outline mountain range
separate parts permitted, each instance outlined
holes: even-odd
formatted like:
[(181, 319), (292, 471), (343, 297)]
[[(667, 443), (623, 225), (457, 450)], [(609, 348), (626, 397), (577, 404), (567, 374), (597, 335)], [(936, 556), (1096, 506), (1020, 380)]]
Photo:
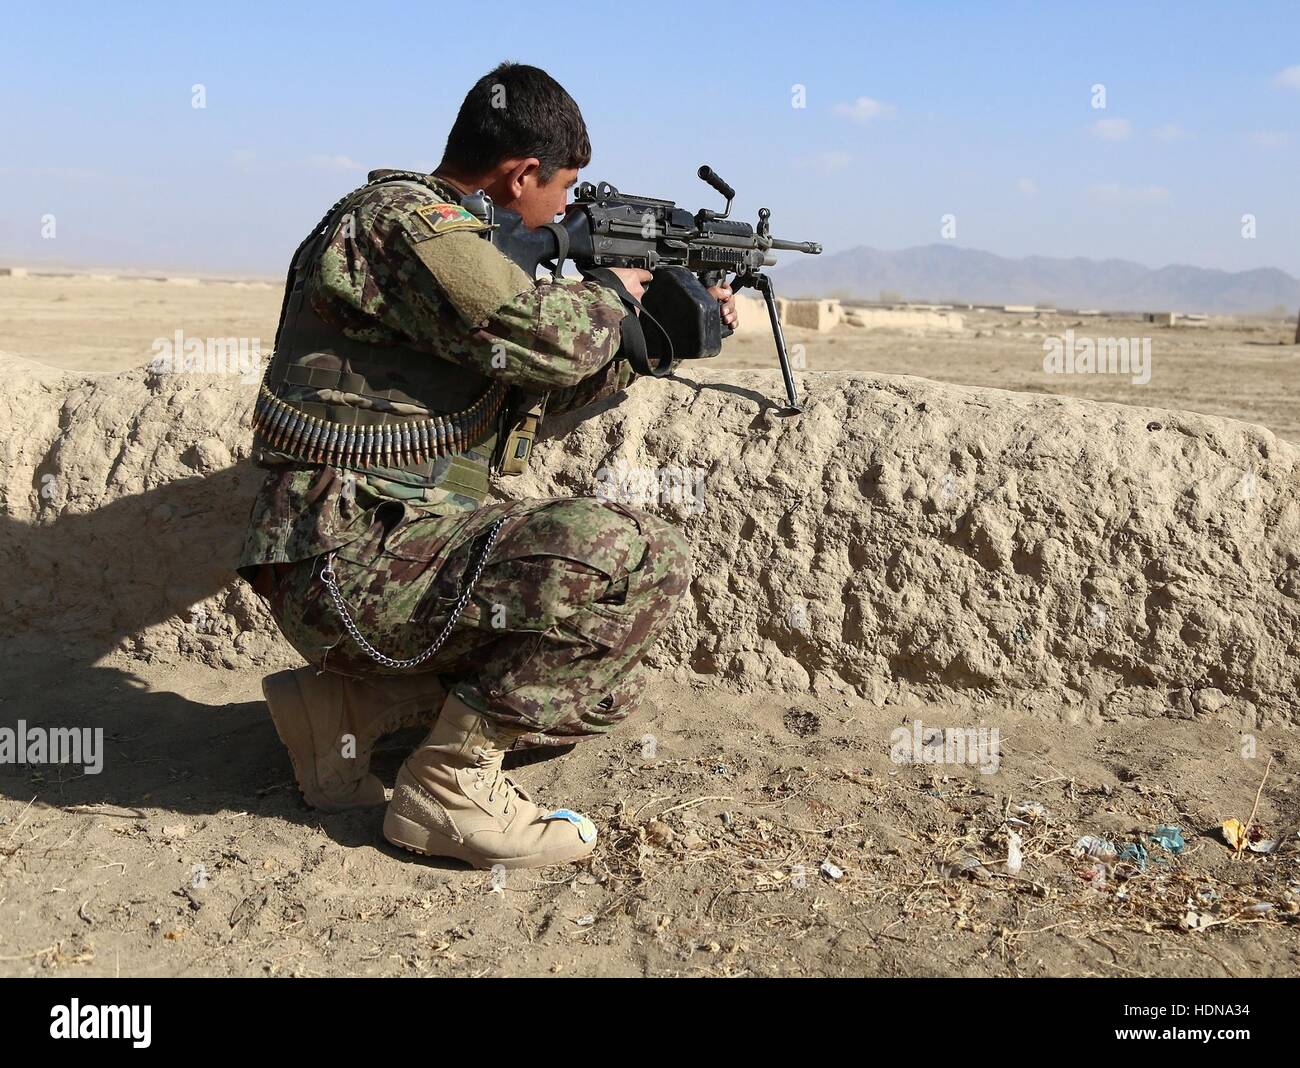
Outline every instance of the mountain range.
[(1222, 313), (1261, 313), (1282, 307), (1293, 313), (1300, 304), (1300, 281), (1279, 269), (1266, 268), (1237, 272), (1178, 265), (1155, 269), (1127, 260), (1064, 259), (1036, 256), (1014, 259), (943, 243), (884, 252), (863, 246), (828, 255), (788, 257), (772, 274), (777, 294), (789, 297), (838, 297), (846, 299), (1013, 304), (1031, 304), (1077, 309)]

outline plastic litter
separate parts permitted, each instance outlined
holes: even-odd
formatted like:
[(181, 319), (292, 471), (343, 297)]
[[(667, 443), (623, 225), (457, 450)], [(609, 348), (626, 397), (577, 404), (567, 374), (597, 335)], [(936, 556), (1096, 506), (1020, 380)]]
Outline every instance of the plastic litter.
[(1114, 859), (1117, 852), (1115, 845), (1109, 840), (1093, 835), (1083, 835), (1076, 843), (1072, 852), (1075, 858), (1089, 857), (1097, 859)]
[(1109, 867), (1104, 863), (1096, 863), (1090, 869), (1079, 871), (1079, 876), (1088, 882), (1090, 889), (1100, 892), (1106, 890)]
[(1023, 868), (1022, 840), (1019, 834), (1014, 831), (1008, 831), (1008, 855), (1006, 863), (1006, 870), (1008, 874), (1018, 874)]
[(1162, 825), (1157, 827), (1153, 833), (1148, 836), (1151, 841), (1159, 845), (1164, 849), (1174, 854), (1180, 854), (1185, 848), (1185, 842), (1181, 827), (1176, 825)]
[(543, 817), (543, 822), (559, 820), (569, 822), (577, 828), (580, 839), (584, 844), (595, 840), (597, 833), (594, 823), (587, 817), (568, 809), (558, 809)]
[(1148, 861), (1148, 853), (1144, 846), (1135, 842), (1131, 842), (1124, 845), (1118, 852), (1118, 861), (1134, 864), (1140, 872), (1145, 871)]

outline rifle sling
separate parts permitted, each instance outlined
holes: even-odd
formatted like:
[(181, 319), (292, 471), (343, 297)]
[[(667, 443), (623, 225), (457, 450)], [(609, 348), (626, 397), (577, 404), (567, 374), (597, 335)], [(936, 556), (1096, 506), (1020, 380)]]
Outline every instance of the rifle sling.
[[(617, 275), (610, 268), (598, 267), (585, 270), (584, 276), (614, 290), (629, 311), (622, 321), (620, 355), (627, 359), (638, 376), (665, 377), (673, 373), (674, 353), (670, 336), (661, 324), (630, 294)], [(662, 354), (654, 366), (650, 363), (645, 332), (647, 322), (659, 333), (663, 343)]]

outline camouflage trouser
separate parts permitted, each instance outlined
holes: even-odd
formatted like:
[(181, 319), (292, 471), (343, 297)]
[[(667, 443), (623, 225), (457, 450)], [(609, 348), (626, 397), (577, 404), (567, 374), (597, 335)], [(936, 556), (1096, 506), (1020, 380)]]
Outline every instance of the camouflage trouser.
[[(332, 565), (342, 595), (363, 638), (392, 659), (408, 659), (423, 651), (442, 631), (481, 554), (487, 532), (498, 519), (505, 519), (460, 619), (439, 652), (414, 670), (437, 672), (461, 699), (508, 726), (527, 728), (535, 742), (556, 744), (611, 729), (633, 711), (643, 684), (641, 660), (664, 627), (690, 580), (689, 551), (683, 538), (670, 524), (631, 508), (586, 497), (487, 505), (471, 513), (442, 517), (407, 514), (390, 529), (378, 521), (366, 536), (335, 551)], [(283, 568), (270, 598), (271, 611), (286, 638), (311, 663), (346, 675), (396, 674), (368, 657), (347, 634), (320, 577), (326, 556)]]

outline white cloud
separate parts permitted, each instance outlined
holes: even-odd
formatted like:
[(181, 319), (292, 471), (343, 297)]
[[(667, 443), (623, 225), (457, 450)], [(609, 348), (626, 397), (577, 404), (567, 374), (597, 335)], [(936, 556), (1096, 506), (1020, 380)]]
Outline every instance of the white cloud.
[(1028, 196), (1033, 196), (1037, 194), (1038, 188), (1033, 179), (1026, 177), (1022, 177), (1017, 182), (1017, 190), (1022, 194)]
[(1113, 183), (1090, 186), (1089, 197), (1098, 202), (1111, 205), (1150, 204), (1162, 202), (1168, 199), (1169, 191), (1165, 186), (1127, 186)]
[(880, 118), (895, 118), (897, 109), (892, 105), (884, 103), (868, 97), (863, 96), (857, 98), (851, 103), (844, 103), (836, 104), (833, 109), (836, 114), (856, 122), (864, 124)]
[(1273, 78), (1273, 85), (1279, 88), (1300, 90), (1300, 64), (1287, 67)]
[(1185, 140), (1189, 135), (1182, 127), (1175, 123), (1166, 123), (1152, 131), (1154, 137), (1158, 140), (1166, 143)]
[(1117, 118), (1115, 119), (1101, 119), (1094, 122), (1091, 127), (1092, 135), (1101, 139), (1116, 141), (1127, 140), (1133, 132), (1131, 123), (1127, 119)]
[(338, 171), (349, 170), (365, 170), (365, 166), (345, 155), (336, 155), (319, 154), (308, 157), (306, 162), (309, 166), (324, 170)]
[(851, 164), (852, 158), (848, 152), (839, 150), (832, 150), (809, 157), (801, 158), (797, 162), (800, 167), (829, 175), (843, 170)]

